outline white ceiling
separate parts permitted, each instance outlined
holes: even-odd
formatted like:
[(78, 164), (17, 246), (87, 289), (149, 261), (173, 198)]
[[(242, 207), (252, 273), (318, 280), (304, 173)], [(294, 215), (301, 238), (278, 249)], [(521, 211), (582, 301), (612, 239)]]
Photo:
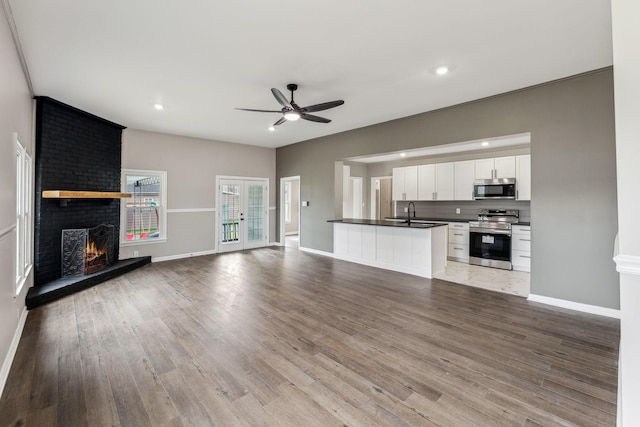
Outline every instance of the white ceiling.
[[(218, 1), (214, 0), (176, 1), (140, 0), (6, 0), (10, 5), (35, 95), (45, 95), (131, 128), (270, 147), (277, 147), (436, 109), (612, 65), (610, 0), (345, 0), (290, 1), (274, 0)], [(271, 133), (266, 128), (280, 118), (279, 114), (238, 111), (234, 108), (280, 109), (269, 88), (276, 87), (288, 96), (286, 83), (298, 83), (295, 101), (302, 106), (344, 98), (346, 105), (314, 114), (332, 119), (330, 125), (301, 121), (284, 123)], [(446, 76), (436, 76), (432, 70), (443, 63), (454, 69)], [(166, 105), (163, 111), (153, 110), (156, 102)]]

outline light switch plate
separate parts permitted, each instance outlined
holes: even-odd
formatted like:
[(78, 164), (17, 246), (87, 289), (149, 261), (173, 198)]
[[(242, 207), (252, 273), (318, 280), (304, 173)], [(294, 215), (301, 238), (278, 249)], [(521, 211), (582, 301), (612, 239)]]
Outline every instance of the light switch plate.
[(309, 206), (309, 201), (302, 201), (302, 206), (306, 206), (305, 207)]
[(456, 208), (456, 214), (460, 214), (461, 213), (461, 209), (460, 208)]

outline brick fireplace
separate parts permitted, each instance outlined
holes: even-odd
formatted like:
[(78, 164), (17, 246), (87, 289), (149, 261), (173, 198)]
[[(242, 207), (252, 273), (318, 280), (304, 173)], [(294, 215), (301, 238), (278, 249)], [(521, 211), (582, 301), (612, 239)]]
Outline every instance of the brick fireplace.
[(62, 239), (63, 230), (91, 229), (104, 223), (113, 226), (111, 253), (109, 257), (109, 264), (116, 262), (119, 256), (120, 214), (120, 198), (43, 198), (43, 192), (50, 190), (78, 190), (90, 192), (121, 192), (121, 138), (124, 127), (73, 107), (48, 97), (36, 97), (36, 134), (34, 226), (34, 287), (29, 292), (35, 294), (41, 292), (40, 288), (62, 279), (63, 244)]

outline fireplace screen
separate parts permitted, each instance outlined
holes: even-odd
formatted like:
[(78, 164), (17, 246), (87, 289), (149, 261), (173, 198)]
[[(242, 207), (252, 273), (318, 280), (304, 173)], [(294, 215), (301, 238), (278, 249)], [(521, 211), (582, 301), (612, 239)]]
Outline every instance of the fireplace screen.
[(85, 229), (68, 229), (62, 231), (62, 277), (67, 277), (91, 274), (99, 271), (112, 264), (114, 232), (114, 226), (104, 224), (93, 228)]

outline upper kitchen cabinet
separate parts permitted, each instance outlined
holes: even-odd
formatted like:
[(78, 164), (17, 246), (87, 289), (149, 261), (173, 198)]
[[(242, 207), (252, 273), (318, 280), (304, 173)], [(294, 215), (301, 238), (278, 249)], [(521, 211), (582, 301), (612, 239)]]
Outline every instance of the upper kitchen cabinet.
[(443, 163), (424, 165), (418, 166), (418, 200), (454, 200), (454, 163)]
[(473, 182), (475, 178), (475, 160), (469, 160), (467, 161), (459, 161), (454, 163), (454, 200), (473, 200)]
[(517, 200), (531, 200), (531, 155), (520, 155), (516, 157), (516, 172), (515, 176), (516, 178)]
[(418, 166), (409, 166), (407, 167), (401, 167), (393, 168), (392, 173), (392, 194), (393, 200), (418, 200)]
[(516, 176), (516, 156), (509, 156), (507, 157), (491, 158), (475, 160), (475, 179), (511, 178)]

